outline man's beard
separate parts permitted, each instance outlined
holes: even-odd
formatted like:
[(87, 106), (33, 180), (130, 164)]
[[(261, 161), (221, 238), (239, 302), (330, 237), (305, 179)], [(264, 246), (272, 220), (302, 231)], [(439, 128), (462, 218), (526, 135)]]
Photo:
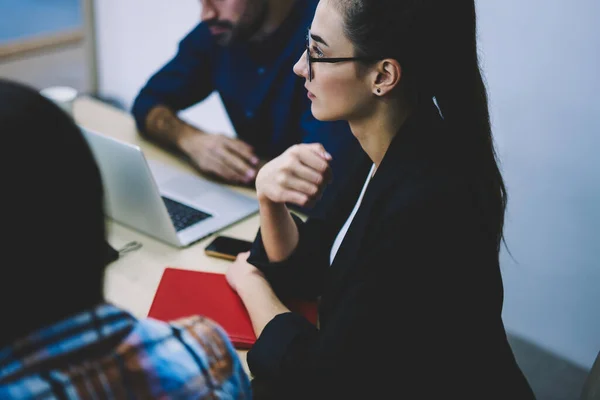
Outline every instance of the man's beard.
[(232, 34), (234, 30), (234, 25), (228, 21), (211, 20), (205, 22), (209, 28), (219, 28), (227, 30), (222, 33), (217, 34), (213, 34), (213, 36), (219, 45), (223, 45), (224, 46), (228, 45), (231, 39)]
[(268, 2), (264, 1), (260, 10), (255, 11), (249, 6), (244, 14), (240, 18), (239, 22), (235, 25), (229, 21), (224, 21), (212, 20), (206, 22), (209, 27), (217, 27), (227, 29), (228, 31), (214, 35), (215, 39), (220, 46), (228, 46), (237, 42), (241, 42), (252, 38), (262, 27), (268, 15)]

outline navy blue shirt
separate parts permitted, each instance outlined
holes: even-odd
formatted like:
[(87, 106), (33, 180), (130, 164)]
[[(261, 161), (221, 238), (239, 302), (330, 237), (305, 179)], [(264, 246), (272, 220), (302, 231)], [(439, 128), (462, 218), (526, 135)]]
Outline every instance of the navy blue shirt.
[(292, 68), (304, 51), (307, 30), (311, 23), (318, 0), (298, 0), (287, 18), (277, 30), (263, 41), (236, 43), (226, 46), (218, 45), (205, 24), (201, 23), (180, 42), (178, 54), (149, 80), (138, 96), (132, 110), (139, 129), (143, 131), (147, 115), (153, 107), (162, 104), (176, 111), (182, 110), (203, 100), (215, 90), (220, 94), (238, 137), (252, 146), (259, 157), (269, 159), (277, 156), (295, 143), (321, 143), (333, 157), (332, 166), (334, 177), (343, 173), (359, 145), (345, 121), (323, 122), (317, 120), (312, 116), (304, 80), (294, 74)]

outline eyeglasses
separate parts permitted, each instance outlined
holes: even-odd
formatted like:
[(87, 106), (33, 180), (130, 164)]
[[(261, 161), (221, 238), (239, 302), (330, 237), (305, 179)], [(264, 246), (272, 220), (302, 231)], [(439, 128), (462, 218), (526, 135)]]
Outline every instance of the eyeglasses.
[(310, 47), (309, 36), (307, 33), (306, 44), (306, 60), (308, 67), (308, 73), (309, 81), (312, 81), (312, 63), (336, 63), (353, 61), (357, 61), (368, 62), (376, 61), (379, 59), (367, 57), (354, 57), (332, 58), (316, 58), (310, 56)]

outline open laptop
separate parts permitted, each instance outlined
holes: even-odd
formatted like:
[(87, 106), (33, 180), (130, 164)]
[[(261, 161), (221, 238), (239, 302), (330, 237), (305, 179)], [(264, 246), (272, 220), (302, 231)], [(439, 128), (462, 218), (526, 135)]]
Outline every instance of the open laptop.
[(107, 215), (118, 222), (177, 247), (187, 246), (232, 224), (258, 211), (258, 204), (257, 200), (226, 187), (194, 175), (185, 173), (161, 163), (146, 159), (140, 147), (80, 127), (97, 161), (102, 177), (105, 190), (105, 205)]

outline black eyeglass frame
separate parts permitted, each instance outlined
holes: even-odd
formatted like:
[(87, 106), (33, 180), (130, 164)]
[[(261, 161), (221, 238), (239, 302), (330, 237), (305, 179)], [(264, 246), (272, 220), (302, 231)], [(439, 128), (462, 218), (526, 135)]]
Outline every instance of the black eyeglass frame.
[(310, 44), (307, 37), (306, 48), (306, 60), (308, 67), (308, 74), (309, 82), (313, 81), (312, 80), (312, 63), (336, 63), (353, 61), (370, 62), (378, 61), (378, 58), (364, 57), (353, 57), (331, 58), (316, 58), (310, 56)]

